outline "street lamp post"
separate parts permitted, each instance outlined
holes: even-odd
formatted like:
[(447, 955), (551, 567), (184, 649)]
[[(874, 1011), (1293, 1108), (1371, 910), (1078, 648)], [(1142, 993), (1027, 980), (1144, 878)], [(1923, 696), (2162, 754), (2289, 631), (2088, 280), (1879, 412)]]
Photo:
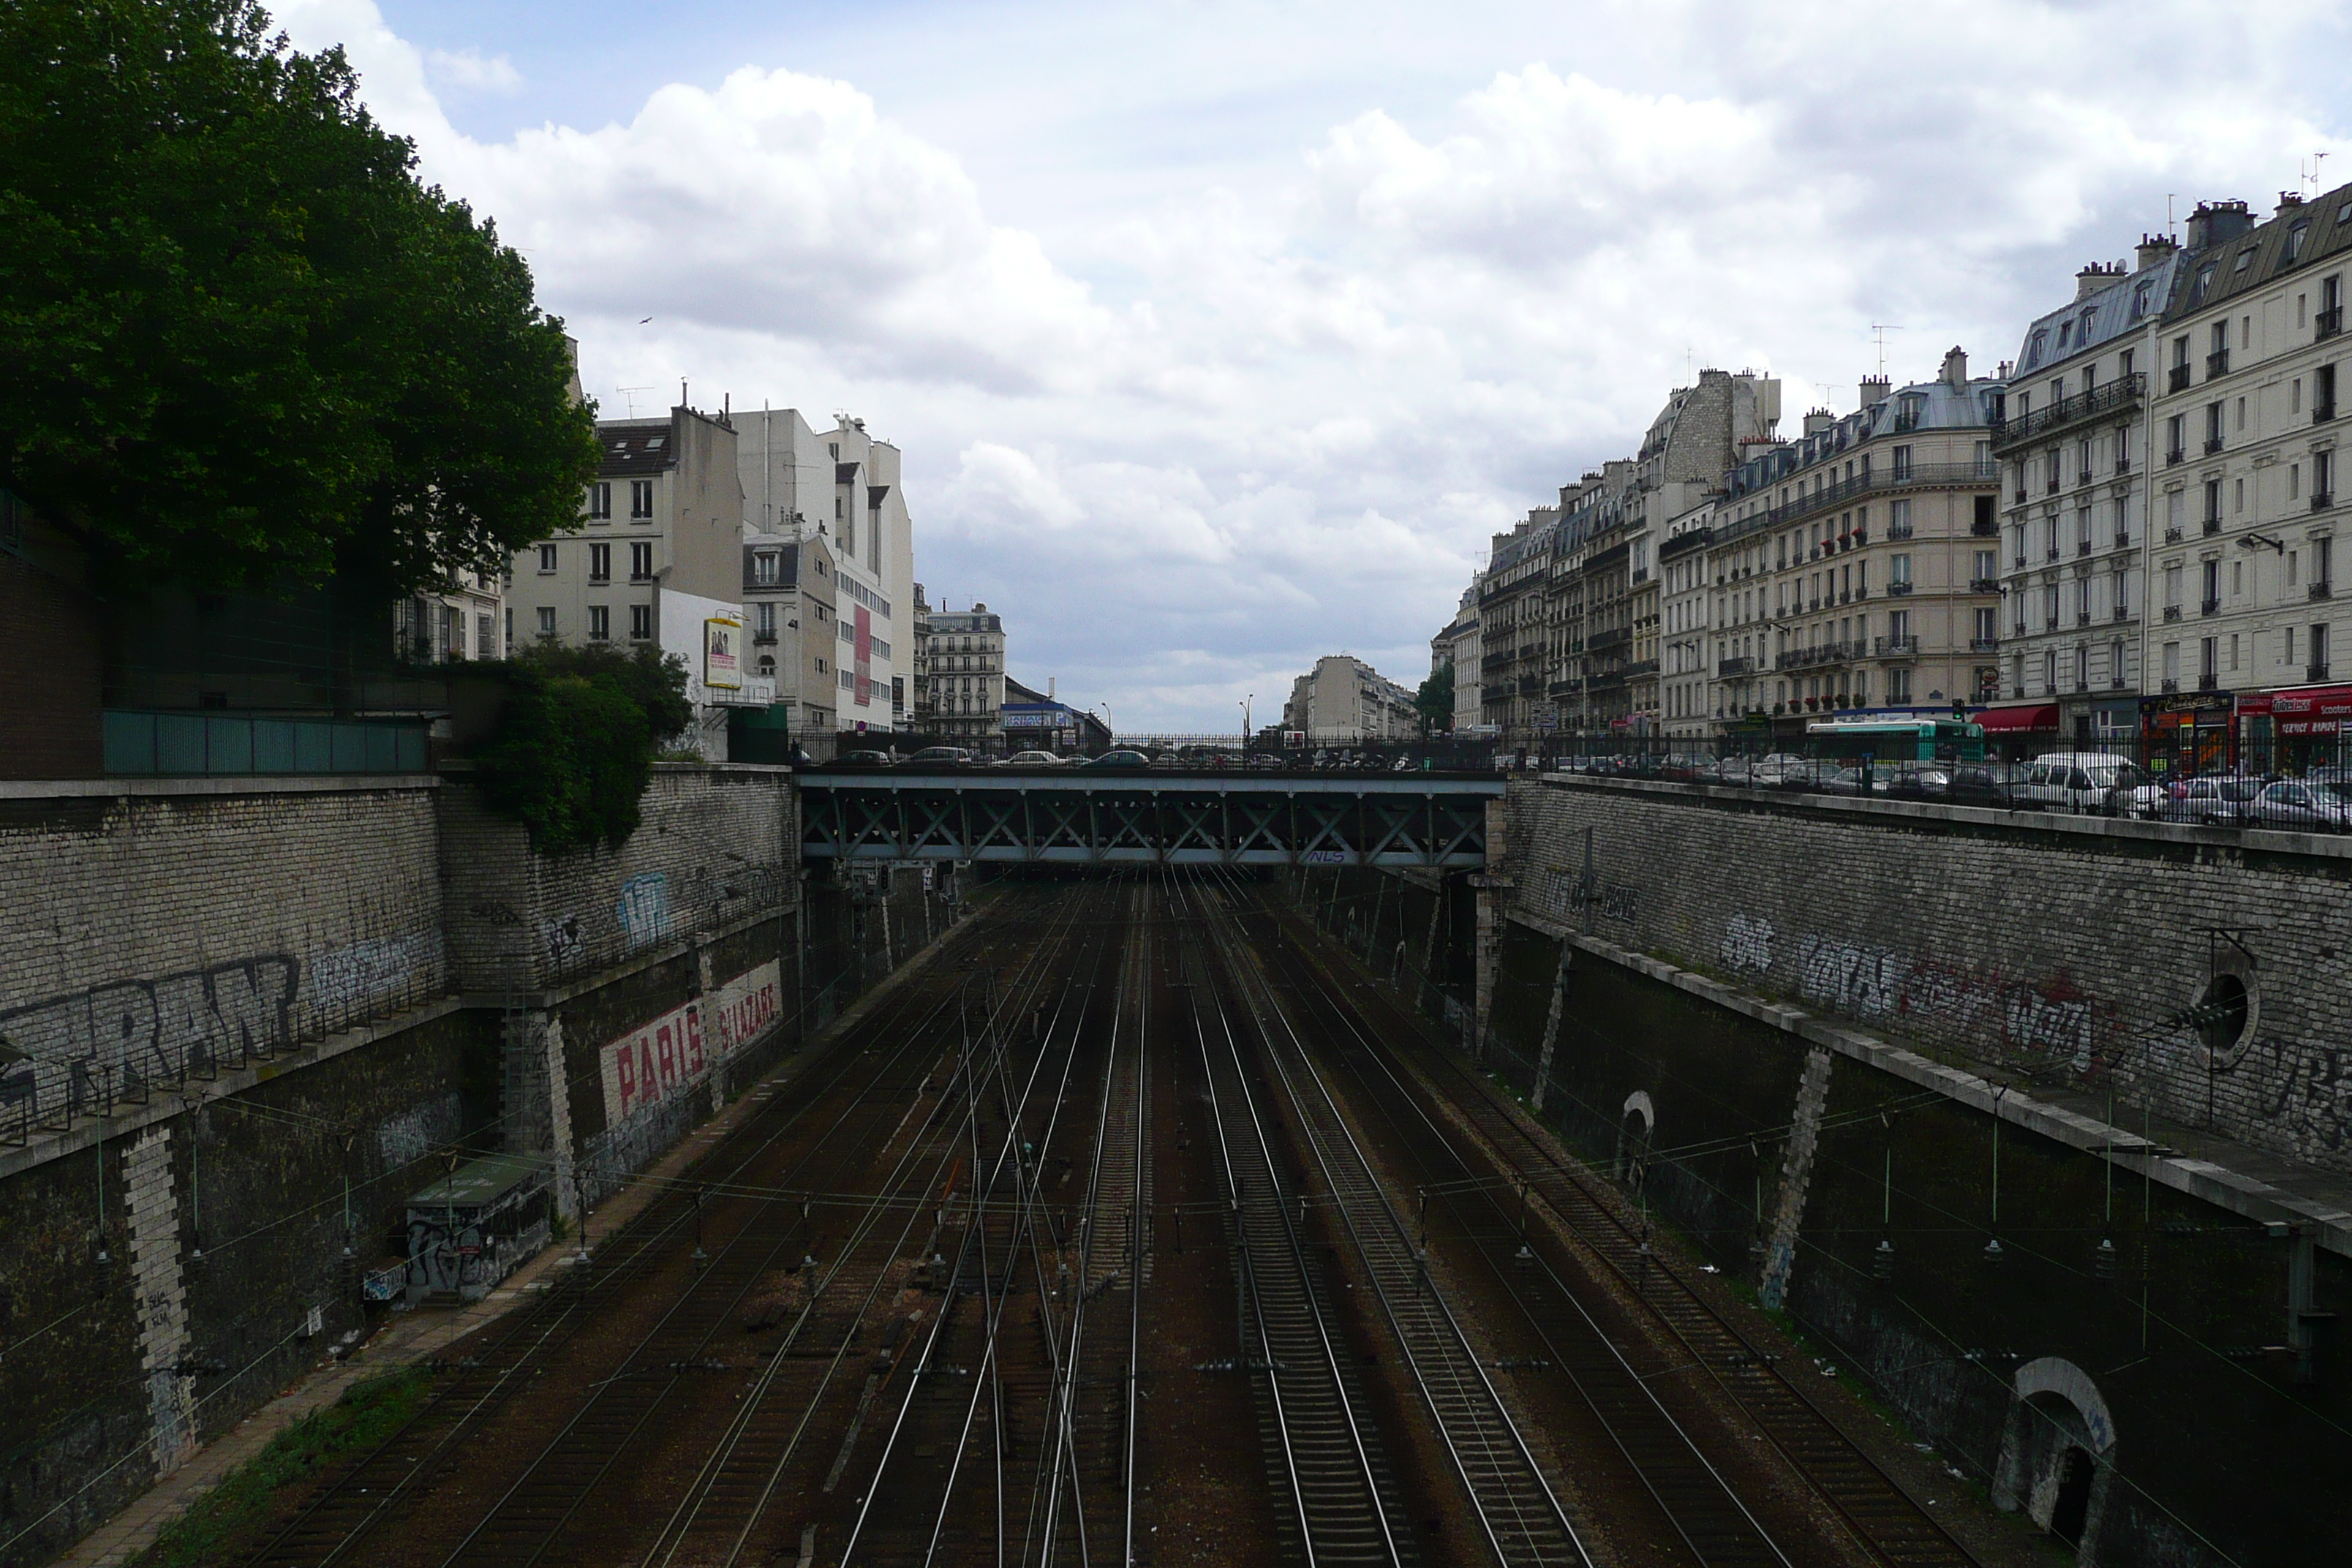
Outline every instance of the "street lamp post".
[(1247, 695), (1239, 704), (1244, 708), (1244, 721), (1242, 734), (1242, 750), (1246, 753), (1251, 732), (1251, 704), (1254, 699), (1254, 692)]

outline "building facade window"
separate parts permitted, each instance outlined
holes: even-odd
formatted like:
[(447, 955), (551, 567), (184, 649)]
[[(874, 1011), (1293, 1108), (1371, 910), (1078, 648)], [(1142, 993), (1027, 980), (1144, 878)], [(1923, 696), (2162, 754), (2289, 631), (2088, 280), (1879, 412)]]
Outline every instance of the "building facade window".
[(649, 479), (632, 479), (630, 483), (630, 518), (634, 521), (650, 521), (654, 514), (654, 482)]
[(610, 606), (598, 605), (588, 606), (588, 637), (590, 641), (599, 642), (610, 640)]
[(541, 606), (537, 609), (536, 616), (537, 635), (541, 637), (553, 637), (557, 632), (555, 609), (551, 606)]
[(539, 546), (538, 571), (540, 574), (554, 574), (558, 568), (558, 546), (552, 543), (543, 543)]
[(591, 521), (608, 521), (612, 515), (612, 487), (608, 481), (597, 481), (588, 486), (588, 517)]
[(630, 637), (636, 641), (649, 641), (653, 636), (653, 606), (646, 604), (630, 605)]
[(593, 583), (609, 582), (611, 575), (611, 561), (612, 548), (610, 544), (599, 542), (589, 544), (589, 580)]
[(630, 545), (630, 575), (633, 582), (649, 581), (654, 575), (653, 547), (650, 542), (636, 542)]

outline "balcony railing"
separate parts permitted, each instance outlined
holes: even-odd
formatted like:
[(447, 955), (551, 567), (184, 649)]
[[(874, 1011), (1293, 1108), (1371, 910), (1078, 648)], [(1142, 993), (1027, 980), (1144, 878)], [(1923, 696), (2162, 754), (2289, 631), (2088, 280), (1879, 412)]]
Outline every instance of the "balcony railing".
[(2181, 606), (2175, 605), (2168, 605), (2163, 607), (2162, 619), (2167, 622), (2178, 621), (2181, 618), (2182, 613)]
[(1971, 521), (1970, 534), (1977, 537), (1998, 537), (1999, 526), (1996, 521), (1989, 517)]
[(2342, 331), (2344, 311), (2341, 305), (2316, 312), (2315, 341), (2323, 341), (2336, 335)]
[(2225, 443), (2224, 438), (2219, 436), (2210, 436), (2204, 440), (2203, 448), (2205, 455), (2218, 455), (2224, 450)]
[(2307, 598), (2314, 601), (2329, 600), (2332, 596), (2332, 584), (2327, 582), (2315, 582), (2308, 585)]
[(2131, 619), (2131, 613), (2127, 605), (2119, 604), (2114, 607), (2111, 613), (2111, 618), (2116, 622), (2125, 622)]
[(778, 634), (772, 630), (767, 631), (754, 631), (751, 641), (756, 646), (772, 646), (778, 643)]
[(2206, 375), (2208, 380), (2217, 379), (2228, 373), (2230, 363), (2230, 351), (2225, 348), (2210, 353), (2206, 357)]
[(2321, 682), (2329, 679), (2329, 664), (2326, 662), (2309, 663), (2306, 668), (2306, 682)]
[(2218, 613), (2221, 607), (2220, 598), (2208, 596), (2200, 602), (2200, 616), (2210, 616)]
[(1893, 595), (1907, 595), (1913, 592), (1914, 584), (1910, 580), (1897, 580), (1887, 584), (1887, 592)]
[(2076, 556), (2081, 557), (2087, 557), (2095, 552), (2092, 541), (2086, 537), (2077, 540), (2076, 548)]
[(2324, 424), (2331, 421), (2336, 417), (2336, 405), (2332, 402), (2315, 404), (2312, 411), (2312, 423), (2316, 424)]
[(2093, 613), (2085, 608), (2077, 611), (2076, 621), (2077, 626), (2087, 626), (2093, 622)]
[(2191, 365), (2184, 362), (2171, 365), (2168, 379), (2168, 391), (2177, 393), (2187, 389), (2191, 385), (2193, 374)]
[(1969, 651), (1973, 654), (1993, 654), (1999, 651), (2000, 644), (1997, 638), (1970, 638), (1969, 645)]
[(2219, 534), (2222, 529), (2222, 520), (2217, 517), (2206, 517), (2201, 523), (2202, 535), (2210, 536)]
[(2117, 475), (2124, 475), (2128, 474), (2131, 468), (2131, 460), (2128, 454), (2116, 458), (2114, 467), (2114, 472)]
[(2332, 505), (2332, 491), (2314, 491), (2311, 500), (2310, 510), (2315, 512), (2328, 510)]
[(2054, 563), (2060, 560), (2062, 556), (2062, 548), (2054, 542), (2047, 548), (2045, 554), (2047, 561)]
[(2109, 413), (2125, 411), (2136, 406), (2146, 392), (2146, 375), (2136, 372), (2084, 393), (2066, 397), (2015, 419), (1995, 421), (1991, 428), (1992, 443), (1996, 448), (2010, 447), (2084, 419)]
[(2169, 447), (2167, 453), (2167, 465), (2178, 465), (2185, 461), (2185, 448), (2178, 447)]
[(2176, 678), (2164, 678), (2160, 683), (2160, 690), (2167, 693), (2177, 692), (2179, 689), (2179, 680)]
[(1969, 584), (1969, 593), (1982, 595), (1996, 594), (2000, 590), (1998, 579), (1988, 577), (1971, 578)]
[(1721, 659), (1718, 663), (1718, 679), (1726, 679), (1754, 674), (1759, 667), (1759, 660), (1751, 657), (1741, 657)]
[(2176, 525), (2169, 525), (2165, 529), (2164, 542), (2168, 543), (2181, 543), (2184, 537), (2184, 529)]
[(1907, 521), (1890, 523), (1887, 532), (1887, 538), (1891, 541), (1908, 541), (1915, 537), (1915, 525)]
[(2045, 493), (2055, 495), (2061, 489), (2061, 481), (2058, 474), (2053, 468), (2045, 484)]
[(2114, 549), (2128, 549), (2131, 545), (2131, 539), (2128, 532), (2118, 531), (2114, 538)]
[(2198, 685), (2200, 690), (2218, 690), (2220, 687), (2220, 679), (2218, 673), (2209, 671), (2200, 675)]
[(1882, 637), (1874, 641), (1874, 658), (1916, 658), (1918, 651), (1918, 639), (1916, 636)]
[(2090, 485), (2094, 480), (2095, 476), (2093, 469), (2086, 466), (2079, 470), (2076, 482), (2078, 487)]
[(1787, 650), (1774, 657), (1775, 669), (1802, 668), (1823, 665), (1843, 663), (1864, 656), (1864, 647), (1858, 642), (1839, 641)]
[(1922, 487), (1994, 487), (2000, 481), (1997, 467), (1990, 461), (1983, 463), (1915, 464), (1898, 472), (1879, 470), (1839, 481), (1758, 513), (1717, 536), (1718, 544), (1812, 515), (1861, 497), (1892, 489)]

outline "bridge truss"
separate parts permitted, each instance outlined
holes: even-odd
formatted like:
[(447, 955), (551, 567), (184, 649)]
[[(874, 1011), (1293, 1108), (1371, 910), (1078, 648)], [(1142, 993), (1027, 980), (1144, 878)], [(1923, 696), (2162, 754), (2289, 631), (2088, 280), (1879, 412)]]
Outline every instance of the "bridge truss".
[(1097, 864), (1363, 865), (1433, 868), (1479, 868), (1486, 856), (1486, 805), (1505, 792), (1501, 779), (1436, 774), (1267, 776), (1146, 773), (1089, 774), (903, 773), (879, 771), (863, 773), (814, 773), (800, 776), (803, 858), (862, 862), (922, 860)]

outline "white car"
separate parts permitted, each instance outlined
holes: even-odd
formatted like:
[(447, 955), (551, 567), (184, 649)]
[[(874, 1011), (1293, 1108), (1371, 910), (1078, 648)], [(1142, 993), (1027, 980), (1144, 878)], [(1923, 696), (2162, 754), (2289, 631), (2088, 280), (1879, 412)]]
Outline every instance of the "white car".
[(1063, 759), (1047, 751), (1029, 750), (1014, 753), (1004, 760), (1003, 765), (1010, 767), (1052, 767), (1063, 765)]
[(2283, 781), (2267, 785), (2242, 809), (2241, 821), (2246, 826), (2293, 830), (2344, 831), (2352, 826), (2352, 791), (2343, 784), (2330, 782)]
[(2110, 815), (2127, 806), (2137, 791), (2150, 782), (2147, 774), (2127, 758), (2102, 752), (2052, 752), (2033, 759), (2016, 792), (2016, 804), (2029, 807)]

